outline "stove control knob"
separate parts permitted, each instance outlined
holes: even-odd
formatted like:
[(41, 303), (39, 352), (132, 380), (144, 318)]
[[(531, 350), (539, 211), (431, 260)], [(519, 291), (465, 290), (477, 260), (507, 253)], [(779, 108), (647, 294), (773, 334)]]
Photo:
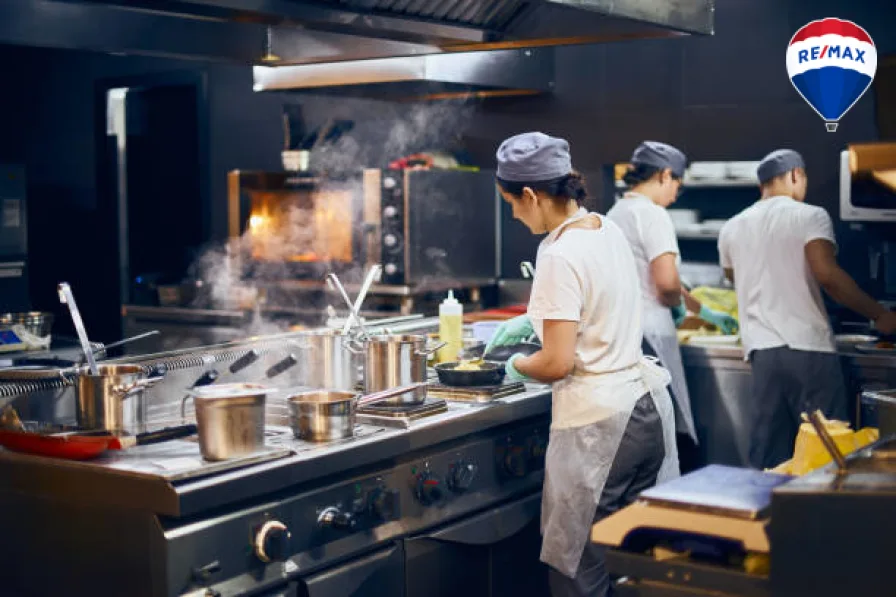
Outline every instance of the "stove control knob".
[(376, 517), (383, 521), (393, 520), (397, 518), (398, 502), (397, 492), (381, 487), (373, 490), (369, 496), (369, 509)]
[(393, 275), (398, 272), (398, 267), (396, 264), (392, 263), (387, 263), (384, 267), (384, 272), (388, 275)]
[(343, 530), (351, 530), (356, 526), (357, 522), (355, 515), (350, 512), (342, 512), (339, 508), (333, 507), (327, 507), (318, 515), (318, 525), (323, 528), (331, 528)]
[(447, 482), (449, 489), (456, 493), (462, 493), (470, 488), (478, 471), (478, 466), (470, 462), (461, 460), (453, 464), (448, 475)]
[(432, 505), (442, 499), (442, 491), (441, 482), (438, 477), (428, 472), (424, 472), (417, 475), (416, 487), (415, 494), (419, 502), (425, 506)]
[(383, 179), (383, 187), (386, 189), (392, 189), (396, 187), (397, 183), (397, 181), (392, 177), (387, 177)]
[(528, 463), (524, 449), (518, 446), (509, 446), (504, 457), (504, 467), (506, 472), (513, 477), (524, 477), (528, 472)]
[(291, 535), (285, 524), (276, 520), (272, 520), (263, 524), (258, 530), (255, 535), (253, 544), (255, 555), (264, 563), (283, 560), (289, 555), (289, 543)]
[(387, 247), (395, 247), (398, 242), (398, 237), (392, 234), (386, 234), (383, 238), (383, 244)]
[(396, 206), (389, 205), (384, 208), (383, 212), (383, 216), (388, 219), (394, 218), (398, 216), (399, 212)]

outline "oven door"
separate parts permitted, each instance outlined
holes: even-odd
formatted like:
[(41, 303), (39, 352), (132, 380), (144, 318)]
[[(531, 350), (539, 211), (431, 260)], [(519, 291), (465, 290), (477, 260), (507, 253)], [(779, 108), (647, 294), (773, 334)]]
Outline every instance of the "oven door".
[(297, 593), (298, 597), (372, 597), (399, 596), (403, 594), (404, 576), (404, 555), (401, 543), (395, 543), (384, 549), (356, 558), (337, 566), (329, 568), (300, 580)]
[(404, 597), (497, 597), (504, 596), (523, 597), (548, 595), (547, 567), (539, 561), (541, 542), (540, 523), (541, 491), (425, 534), (405, 540), (407, 590)]

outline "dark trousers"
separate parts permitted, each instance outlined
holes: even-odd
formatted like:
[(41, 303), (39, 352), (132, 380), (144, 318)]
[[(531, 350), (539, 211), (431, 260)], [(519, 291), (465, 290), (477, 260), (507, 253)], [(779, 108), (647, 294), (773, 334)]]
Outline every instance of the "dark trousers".
[[(688, 433), (676, 431), (676, 442), (678, 454), (680, 470), (681, 474), (686, 474), (706, 465), (700, 453), (699, 447), (694, 441)], [(658, 359), (661, 366), (663, 364), (651, 345), (646, 339), (642, 339), (642, 353), (647, 356), (651, 356)], [(670, 384), (667, 388), (673, 403), (677, 405), (676, 397)]]
[[(645, 394), (636, 403), (613, 462), (594, 517), (594, 523), (633, 503), (640, 492), (655, 485), (657, 476), (665, 456), (662, 422), (650, 394)], [(605, 566), (604, 555), (605, 548), (589, 541), (586, 545), (575, 576), (571, 579), (551, 568), (549, 572), (550, 589), (552, 597), (603, 597), (611, 594), (610, 579)]]
[(783, 346), (753, 351), (750, 356), (753, 379), (754, 414), (751, 426), (750, 447), (750, 464), (757, 469), (772, 468), (791, 458), (793, 454), (794, 444), (801, 422), (801, 413), (821, 409), (827, 418), (847, 420), (847, 393), (840, 359), (837, 354), (795, 350)]

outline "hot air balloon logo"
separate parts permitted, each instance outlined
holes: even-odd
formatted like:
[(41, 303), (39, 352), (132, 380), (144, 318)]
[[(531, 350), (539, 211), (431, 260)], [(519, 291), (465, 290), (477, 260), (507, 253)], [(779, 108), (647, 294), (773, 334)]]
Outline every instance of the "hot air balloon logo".
[(793, 85), (803, 98), (824, 119), (828, 132), (836, 131), (839, 119), (859, 100), (872, 83), (877, 67), (877, 54), (873, 40), (863, 28), (852, 22), (835, 18), (828, 18), (810, 22), (798, 30), (791, 39), (787, 52), (786, 61), (787, 71)]

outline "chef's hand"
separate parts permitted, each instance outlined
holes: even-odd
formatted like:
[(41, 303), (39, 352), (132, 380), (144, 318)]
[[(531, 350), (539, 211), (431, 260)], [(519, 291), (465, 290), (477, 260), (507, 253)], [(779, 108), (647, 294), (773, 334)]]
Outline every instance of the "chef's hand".
[(896, 334), (896, 312), (888, 311), (877, 318), (874, 322), (874, 328), (882, 334), (889, 335)]
[(505, 364), (506, 376), (506, 380), (513, 382), (532, 382), (533, 380), (517, 370), (514, 364), (515, 361), (525, 356), (521, 353), (516, 353), (509, 358)]
[(683, 298), (681, 302), (678, 306), (669, 307), (672, 314), (675, 326), (677, 328), (679, 327), (686, 317), (687, 311)]
[(717, 311), (710, 309), (704, 305), (702, 305), (698, 316), (706, 322), (716, 325), (721, 330), (723, 334), (728, 335), (736, 333), (738, 329), (738, 321), (733, 317), (723, 312)]
[(488, 354), (492, 349), (497, 347), (518, 344), (526, 341), (535, 333), (530, 318), (526, 315), (520, 315), (504, 322), (499, 326), (494, 335), (486, 347), (483, 354)]

